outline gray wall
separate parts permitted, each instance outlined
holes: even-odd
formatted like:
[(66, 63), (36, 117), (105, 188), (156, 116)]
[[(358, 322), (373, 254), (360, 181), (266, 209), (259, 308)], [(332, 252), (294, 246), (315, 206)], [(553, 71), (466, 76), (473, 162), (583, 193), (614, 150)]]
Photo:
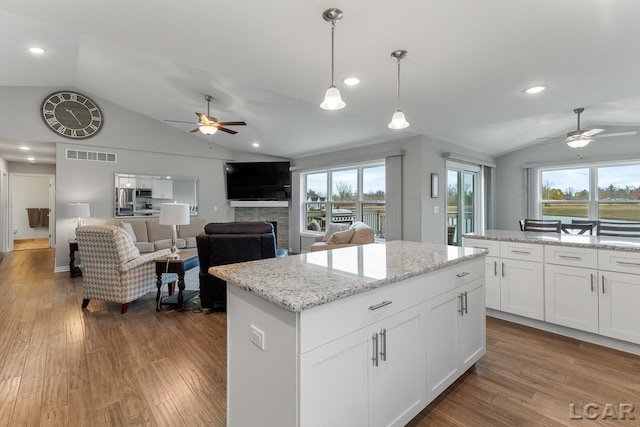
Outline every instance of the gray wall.
[(578, 150), (570, 148), (562, 141), (533, 146), (497, 158), (496, 163), (495, 228), (509, 230), (520, 230), (517, 221), (526, 216), (526, 192), (523, 168), (525, 164), (542, 164), (546, 165), (561, 164), (573, 164), (578, 166), (584, 164), (614, 160), (640, 160), (640, 134), (626, 137), (614, 137), (597, 139), (582, 150), (582, 159), (578, 159)]

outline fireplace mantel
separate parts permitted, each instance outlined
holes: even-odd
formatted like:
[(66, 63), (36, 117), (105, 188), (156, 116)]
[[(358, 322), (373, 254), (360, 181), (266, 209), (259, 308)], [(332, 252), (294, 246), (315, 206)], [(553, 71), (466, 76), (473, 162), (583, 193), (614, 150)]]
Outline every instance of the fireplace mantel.
[(230, 207), (279, 207), (277, 208), (285, 207), (285, 208), (289, 206), (289, 202), (285, 200), (286, 201), (248, 201), (230, 200)]

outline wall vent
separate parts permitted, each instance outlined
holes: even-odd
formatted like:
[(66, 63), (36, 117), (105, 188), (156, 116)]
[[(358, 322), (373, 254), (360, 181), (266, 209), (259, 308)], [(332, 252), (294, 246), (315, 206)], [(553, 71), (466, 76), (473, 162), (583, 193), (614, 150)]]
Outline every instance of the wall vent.
[(66, 159), (74, 160), (95, 161), (117, 163), (117, 153), (112, 153), (100, 152), (80, 150), (66, 149)]

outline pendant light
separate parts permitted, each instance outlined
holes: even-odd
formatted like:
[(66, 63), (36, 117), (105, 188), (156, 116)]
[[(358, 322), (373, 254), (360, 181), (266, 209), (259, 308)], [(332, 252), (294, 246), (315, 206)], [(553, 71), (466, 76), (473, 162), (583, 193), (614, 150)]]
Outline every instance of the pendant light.
[(335, 23), (343, 18), (343, 12), (339, 9), (335, 8), (331, 8), (324, 11), (322, 15), (324, 20), (331, 23), (331, 84), (327, 90), (323, 101), (320, 105), (322, 109), (331, 110), (336, 110), (344, 108), (346, 104), (341, 98), (340, 92), (334, 83), (334, 37)]
[(407, 50), (396, 50), (391, 53), (391, 57), (397, 59), (397, 108), (393, 116), (391, 121), (388, 126), (391, 129), (402, 129), (407, 128), (410, 124), (406, 120), (405, 116), (403, 112), (400, 108), (400, 62), (407, 54)]

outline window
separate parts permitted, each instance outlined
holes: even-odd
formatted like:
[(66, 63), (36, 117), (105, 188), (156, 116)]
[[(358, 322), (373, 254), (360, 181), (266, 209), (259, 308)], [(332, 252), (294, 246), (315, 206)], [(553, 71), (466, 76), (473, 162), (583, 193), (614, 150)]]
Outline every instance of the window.
[(356, 221), (361, 221), (369, 225), (374, 231), (377, 238), (385, 238), (385, 164), (376, 163), (364, 165), (343, 167), (321, 171), (315, 171), (301, 174), (305, 197), (304, 206), (304, 221), (303, 230), (320, 232), (325, 231), (328, 217), (333, 223), (345, 223), (350, 224)]
[(640, 163), (630, 164), (600, 165), (582, 166), (578, 168), (568, 168), (540, 169), (540, 182), (538, 194), (540, 202), (539, 211), (543, 219), (558, 219), (565, 223), (569, 223), (574, 219), (612, 220), (617, 221), (640, 221)]

